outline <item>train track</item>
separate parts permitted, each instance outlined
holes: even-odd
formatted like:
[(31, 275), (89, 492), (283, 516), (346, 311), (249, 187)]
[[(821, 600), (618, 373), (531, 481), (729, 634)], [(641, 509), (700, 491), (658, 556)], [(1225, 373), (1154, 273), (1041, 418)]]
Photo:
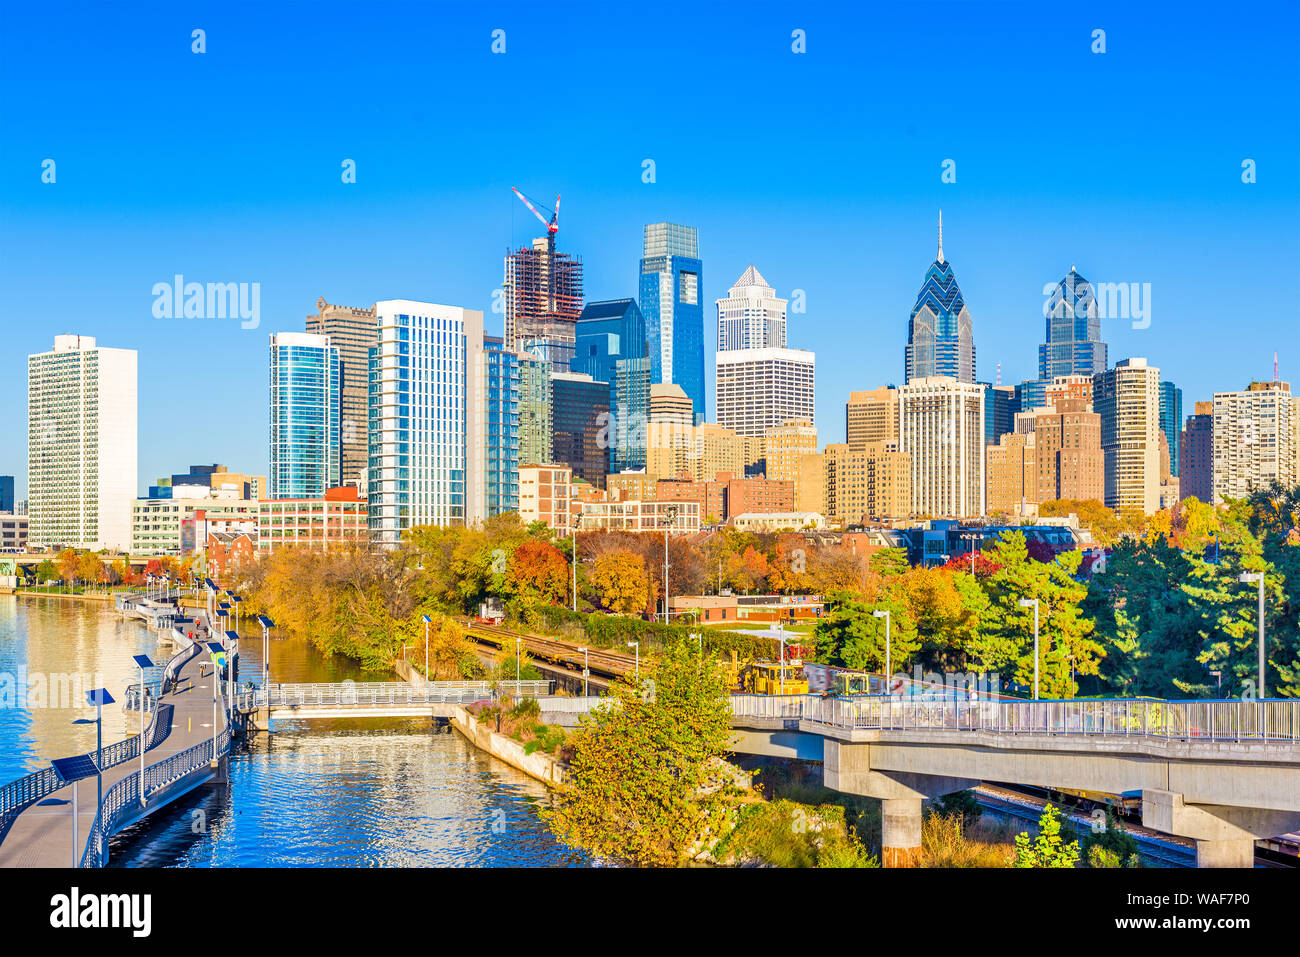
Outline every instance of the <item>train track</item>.
[[(477, 624), (468, 619), (465, 623), (467, 633), (477, 641), (508, 650), (513, 649), (515, 639), (521, 639), (523, 648), (533, 657), (581, 674), (585, 654), (577, 650), (580, 646), (563, 640), (536, 636), (502, 627)], [(636, 661), (634, 656), (588, 648), (587, 666), (593, 675), (610, 680), (635, 669)]]

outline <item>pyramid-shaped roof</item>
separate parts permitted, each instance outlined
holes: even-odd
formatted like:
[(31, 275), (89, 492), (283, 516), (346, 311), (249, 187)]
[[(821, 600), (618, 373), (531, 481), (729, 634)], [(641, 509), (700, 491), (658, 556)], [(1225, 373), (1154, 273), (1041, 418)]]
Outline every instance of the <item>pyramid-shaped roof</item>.
[(751, 263), (734, 285), (734, 287), (757, 286), (771, 288), (759, 271)]

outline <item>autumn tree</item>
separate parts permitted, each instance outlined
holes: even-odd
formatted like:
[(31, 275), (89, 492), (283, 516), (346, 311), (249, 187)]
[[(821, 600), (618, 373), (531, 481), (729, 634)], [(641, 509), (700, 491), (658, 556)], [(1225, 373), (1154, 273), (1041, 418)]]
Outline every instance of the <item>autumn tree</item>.
[(831, 665), (883, 673), (886, 665), (886, 625), (884, 617), (875, 617), (874, 611), (889, 610), (889, 664), (893, 673), (906, 670), (919, 646), (915, 624), (907, 607), (890, 595), (870, 604), (848, 593), (841, 592), (828, 596), (826, 612), (817, 622), (814, 633), (818, 661)]
[(561, 603), (568, 593), (569, 567), (564, 557), (557, 548), (546, 541), (536, 538), (528, 538), (515, 548), (509, 559), (505, 587), (507, 592), (526, 601), (548, 603)]
[(591, 583), (603, 608), (618, 614), (637, 614), (644, 610), (650, 601), (650, 585), (644, 561), (639, 555), (629, 551), (619, 551), (601, 555), (595, 559)]

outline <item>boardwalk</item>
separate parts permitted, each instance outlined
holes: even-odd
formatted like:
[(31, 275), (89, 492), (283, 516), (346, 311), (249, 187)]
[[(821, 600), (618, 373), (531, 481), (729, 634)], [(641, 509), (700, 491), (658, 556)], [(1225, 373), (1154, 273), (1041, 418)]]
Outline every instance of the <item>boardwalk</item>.
[[(157, 703), (158, 728), (145, 731), (151, 746), (145, 752), (147, 804), (141, 808), (138, 791), (139, 755), (108, 768), (103, 775), (105, 806), (110, 807), (110, 796), (116, 798), (115, 814), (104, 823), (109, 835), (217, 775), (217, 770), (185, 753), (214, 740), (214, 692), (211, 659), (204, 646), (190, 646), (182, 635), (177, 641), (179, 650), (173, 660), (176, 679)], [(73, 846), (72, 807), (73, 785), (66, 785), (21, 810), (0, 838), (0, 867), (63, 867), (80, 865), (91, 837), (96, 815), (96, 777), (92, 775), (77, 782), (77, 848)], [(216, 710), (217, 734), (227, 731), (224, 697)], [(188, 627), (200, 642), (210, 637), (201, 619)], [(225, 754), (228, 734), (217, 744), (218, 754)]]

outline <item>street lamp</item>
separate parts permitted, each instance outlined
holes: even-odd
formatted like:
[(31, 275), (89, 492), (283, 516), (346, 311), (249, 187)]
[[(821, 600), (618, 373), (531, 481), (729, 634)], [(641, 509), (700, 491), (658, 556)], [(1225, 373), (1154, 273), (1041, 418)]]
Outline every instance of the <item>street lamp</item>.
[(425, 677), (426, 685), (428, 684), (430, 675), (429, 668), (429, 626), (431, 622), (430, 616), (426, 614), (421, 616), (424, 624), (425, 666)]
[(86, 718), (73, 720), (73, 724), (95, 724), (97, 741), (96, 750), (97, 793), (96, 816), (98, 816), (102, 803), (102, 709), (105, 704), (113, 704), (114, 700), (107, 689), (100, 688), (87, 691), (86, 696), (88, 703), (96, 707), (96, 719), (90, 719)]
[(780, 649), (779, 678), (779, 693), (784, 696), (784, 679), (785, 657), (784, 649), (786, 638), (784, 634), (783, 622), (778, 621), (778, 638)]
[(639, 641), (627, 641), (627, 646), (635, 649), (635, 675), (638, 682), (639, 682)]
[(219, 642), (209, 642), (208, 649), (212, 657), (213, 710), (213, 740), (212, 763), (215, 767), (217, 760), (218, 710), (219, 684), (220, 680), (219, 669), (219, 656), (223, 649)]
[(515, 690), (519, 692), (519, 686), (521, 679), (521, 666), (520, 662), (521, 640), (518, 636), (515, 640), (516, 644), (516, 668), (517, 672), (516, 681), (517, 686)]
[(274, 625), (273, 621), (264, 614), (258, 614), (257, 619), (263, 630), (263, 688), (266, 689), (268, 685), (269, 673), (269, 631)]
[(971, 570), (972, 577), (975, 575), (975, 559), (976, 553), (975, 546), (975, 542), (982, 539), (982, 535), (979, 531), (962, 532), (959, 537), (970, 542)]
[(664, 623), (668, 624), (670, 620), (669, 607), (669, 589), (668, 582), (669, 560), (668, 546), (669, 540), (669, 530), (675, 524), (679, 510), (678, 504), (667, 504), (664, 509)]
[(140, 654), (132, 657), (139, 669), (140, 679), (139, 687), (140, 729), (139, 747), (140, 755), (140, 770), (139, 799), (142, 807), (145, 803), (145, 794), (144, 771), (145, 766), (144, 755), (146, 748), (144, 737), (145, 729), (145, 687), (144, 670), (155, 667), (154, 662), (146, 655)]
[(892, 670), (890, 639), (891, 614), (889, 609), (877, 609), (873, 611), (873, 617), (885, 619), (885, 667), (886, 693), (889, 693), (891, 680)]
[(1039, 699), (1039, 598), (1033, 598), (1029, 599), (1021, 598), (1018, 606), (1027, 608), (1032, 606), (1034, 610), (1034, 699)]
[(1265, 577), (1262, 572), (1242, 572), (1238, 580), (1243, 583), (1258, 583), (1258, 696), (1261, 700), (1266, 697), (1265, 688), (1265, 658), (1264, 635), (1264, 591)]
[(1221, 681), (1222, 671), (1217, 669), (1212, 669), (1209, 673), (1217, 678), (1216, 690), (1216, 697), (1221, 700)]
[(580, 512), (572, 517), (572, 552), (571, 561), (573, 582), (572, 591), (572, 611), (577, 612), (577, 574), (578, 554), (576, 540), (576, 533), (581, 521), (582, 516)]
[(584, 656), (583, 679), (583, 696), (588, 697), (588, 679), (589, 675), (588, 660), (588, 647), (585, 646), (575, 649), (582, 652)]

